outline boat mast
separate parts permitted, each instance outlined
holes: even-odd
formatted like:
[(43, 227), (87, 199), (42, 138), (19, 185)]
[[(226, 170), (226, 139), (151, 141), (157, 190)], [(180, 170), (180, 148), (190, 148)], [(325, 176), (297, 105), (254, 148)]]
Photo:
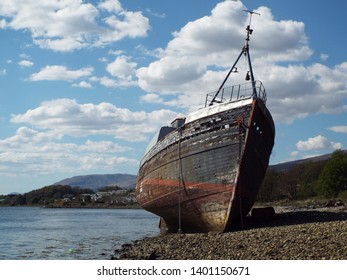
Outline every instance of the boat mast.
[(252, 35), (253, 29), (250, 28), (251, 24), (252, 16), (254, 14), (261, 15), (258, 13), (247, 10), (244, 10), (244, 11), (249, 13), (250, 14), (249, 23), (246, 29), (247, 33), (245, 45), (244, 50), (245, 48), (245, 55), (247, 55), (249, 67), (251, 81), (252, 83), (253, 93), (253, 97), (256, 98), (257, 96), (257, 95), (254, 76), (251, 61), (249, 51), (249, 47), (250, 35)]
[[(224, 86), (230, 75), (236, 68), (235, 68), (243, 53), (246, 57), (247, 56), (249, 68), (249, 72), (247, 72), (246, 80), (250, 79), (252, 83), (253, 93), (253, 97), (256, 99), (257, 95), (254, 76), (249, 52), (249, 47), (250, 35), (252, 35), (253, 31), (253, 29), (251, 29), (251, 25), (252, 15), (255, 14), (259, 15), (261, 14), (252, 11), (246, 10), (242, 10), (250, 14), (249, 21), (249, 23), (246, 28), (246, 33), (245, 44), (242, 49), (239, 55), (231, 68), (228, 73), (226, 77), (217, 91), (210, 103), (209, 106), (213, 105), (214, 102), (217, 97)], [(250, 78), (249, 76), (250, 73)]]

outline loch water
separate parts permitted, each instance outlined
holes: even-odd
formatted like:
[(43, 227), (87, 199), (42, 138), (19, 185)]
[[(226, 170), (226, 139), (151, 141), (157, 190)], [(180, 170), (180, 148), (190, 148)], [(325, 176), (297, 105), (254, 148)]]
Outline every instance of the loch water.
[(113, 255), (115, 249), (119, 249), (123, 244), (147, 237), (160, 235), (158, 227), (159, 219), (158, 217), (142, 209), (99, 209), (21, 207), (0, 207), (0, 260), (23, 260), (27, 259), (36, 260), (95, 260), (110, 259)]

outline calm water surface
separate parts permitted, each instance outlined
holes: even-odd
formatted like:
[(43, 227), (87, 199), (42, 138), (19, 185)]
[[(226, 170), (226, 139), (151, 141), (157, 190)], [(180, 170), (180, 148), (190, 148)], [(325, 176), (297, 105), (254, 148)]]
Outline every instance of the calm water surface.
[(122, 244), (146, 237), (159, 235), (158, 223), (160, 218), (142, 209), (60, 209), (28, 207), (0, 207), (0, 260), (11, 259), (34, 259), (38, 260), (51, 259), (109, 259), (113, 254), (114, 250), (119, 248)]

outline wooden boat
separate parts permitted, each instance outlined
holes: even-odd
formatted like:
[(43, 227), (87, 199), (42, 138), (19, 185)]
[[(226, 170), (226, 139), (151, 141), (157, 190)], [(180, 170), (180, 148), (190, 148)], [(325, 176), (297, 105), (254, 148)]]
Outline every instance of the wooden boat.
[[(240, 225), (252, 207), (268, 166), (270, 155), (274, 144), (275, 130), (273, 120), (269, 111), (266, 106), (266, 92), (261, 82), (255, 80), (253, 73), (249, 52), (249, 42), (252, 31), (249, 24), (246, 29), (247, 33), (245, 45), (217, 92), (206, 97), (205, 107), (189, 114), (186, 118), (180, 118), (173, 121), (171, 125), (162, 127), (149, 145), (140, 165), (136, 186), (136, 197), (139, 204), (145, 209), (161, 217), (161, 226), (173, 232), (222, 232), (231, 230), (234, 225)], [(226, 87), (225, 84), (243, 54), (247, 57), (249, 70), (246, 77), (247, 83)]]

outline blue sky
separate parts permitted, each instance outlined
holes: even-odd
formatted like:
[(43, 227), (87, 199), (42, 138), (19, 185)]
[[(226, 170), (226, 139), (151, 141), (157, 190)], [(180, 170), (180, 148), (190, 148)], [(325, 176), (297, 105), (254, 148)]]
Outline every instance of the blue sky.
[(256, 79), (262, 80), (268, 95), (268, 105), (276, 124), (276, 138), (271, 164), (323, 154), (347, 147), (347, 61), (345, 27), (347, 2), (335, 0), (329, 1), (284, 1), (270, 0), (218, 1), (97, 0), (93, 1), (71, 0), (25, 0), (1, 0), (0, 5), (0, 182), (0, 194), (30, 191), (69, 177), (86, 174), (126, 173), (135, 174), (148, 142), (159, 127), (170, 123), (175, 117), (183, 115), (203, 105), (205, 94), (217, 89), (242, 47), (248, 16), (242, 9), (254, 10), (261, 14), (252, 18), (254, 32), (251, 39), (251, 54)]

